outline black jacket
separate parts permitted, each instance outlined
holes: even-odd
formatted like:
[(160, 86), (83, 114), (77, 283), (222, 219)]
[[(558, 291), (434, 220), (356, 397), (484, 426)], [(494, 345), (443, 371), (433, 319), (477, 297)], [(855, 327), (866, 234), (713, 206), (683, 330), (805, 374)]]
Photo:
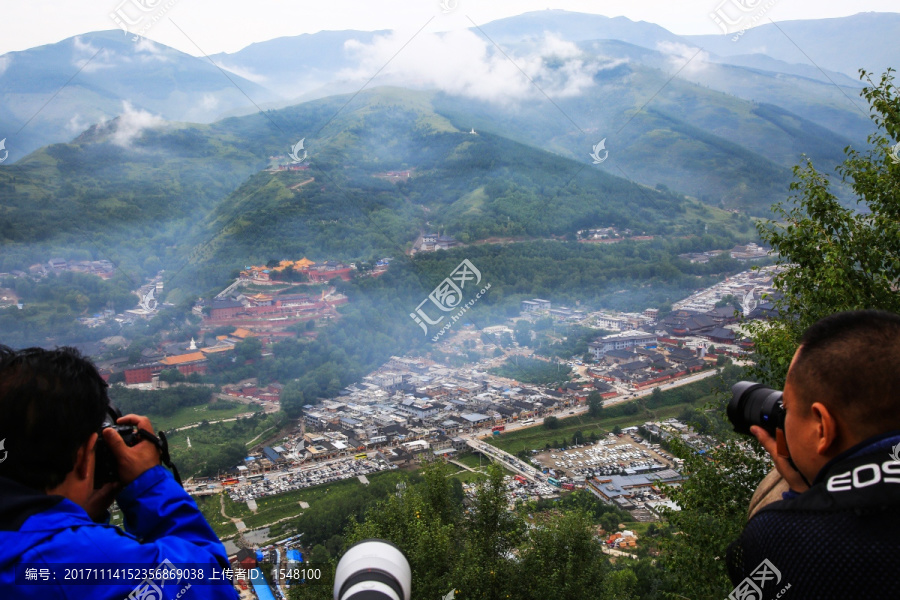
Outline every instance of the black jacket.
[(900, 432), (896, 431), (871, 438), (836, 457), (822, 468), (809, 490), (794, 497), (773, 503), (760, 510), (747, 524), (740, 538), (728, 550), (729, 574), (735, 587), (732, 597), (765, 599), (826, 598), (900, 598), (900, 461), (893, 458), (892, 451), (900, 442)]

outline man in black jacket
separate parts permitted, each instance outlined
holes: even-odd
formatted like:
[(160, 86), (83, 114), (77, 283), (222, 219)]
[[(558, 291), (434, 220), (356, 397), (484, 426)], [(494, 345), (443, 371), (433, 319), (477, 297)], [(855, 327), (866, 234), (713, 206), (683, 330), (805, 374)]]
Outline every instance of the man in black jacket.
[(763, 429), (755, 426), (750, 430), (773, 457), (776, 468), (791, 487), (782, 500), (765, 506), (751, 518), (740, 538), (728, 550), (729, 575), (736, 587), (729, 598), (758, 600), (774, 598), (900, 598), (900, 427), (900, 316), (880, 311), (855, 311), (836, 314), (819, 321), (806, 331), (793, 358), (784, 387), (785, 434), (790, 460), (778, 454), (775, 440)]

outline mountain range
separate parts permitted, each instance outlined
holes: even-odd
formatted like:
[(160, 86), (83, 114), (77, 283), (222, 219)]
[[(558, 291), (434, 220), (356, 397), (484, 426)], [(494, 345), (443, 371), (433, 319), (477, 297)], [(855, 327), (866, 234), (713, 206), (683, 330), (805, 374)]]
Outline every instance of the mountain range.
[[(6, 270), (52, 251), (85, 251), (139, 274), (217, 265), (217, 278), (246, 260), (307, 253), (351, 259), (405, 250), (421, 231), (436, 227), (469, 243), (491, 238), (570, 237), (581, 227), (616, 226), (658, 234), (694, 234), (700, 230), (747, 231), (748, 215), (765, 215), (772, 204), (787, 197), (792, 167), (806, 156), (822, 171), (830, 174), (848, 146), (862, 147), (873, 128), (847, 60), (875, 70), (890, 64), (891, 50), (855, 46), (816, 53), (815, 64), (802, 64), (784, 50), (754, 54), (774, 28), (765, 25), (745, 33), (737, 43), (678, 36), (650, 23), (543, 10), (457, 32), (423, 33), (401, 53), (394, 32), (325, 32), (260, 42), (236, 53), (197, 58), (145, 39), (133, 44), (118, 31), (89, 33), (54, 44), (0, 56), (0, 127), (10, 159), (0, 166), (0, 235)], [(797, 46), (818, 50), (816, 36), (843, 22), (851, 41), (874, 17), (861, 15), (844, 19), (780, 24)], [(879, 32), (900, 32), (900, 14), (878, 14)], [(717, 208), (740, 211), (733, 219)]]

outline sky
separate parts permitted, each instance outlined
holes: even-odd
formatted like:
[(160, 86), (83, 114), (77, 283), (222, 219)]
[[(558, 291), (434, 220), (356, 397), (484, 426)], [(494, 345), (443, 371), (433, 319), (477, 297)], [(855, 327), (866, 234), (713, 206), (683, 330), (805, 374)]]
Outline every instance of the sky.
[(632, 20), (656, 23), (677, 34), (714, 34), (722, 32), (710, 16), (717, 11), (733, 11), (737, 7), (769, 6), (767, 16), (776, 21), (841, 17), (863, 12), (898, 12), (897, 0), (704, 0), (373, 0), (330, 0), (318, 2), (307, 0), (89, 0), (82, 2), (67, 0), (0, 0), (0, 54), (55, 42), (86, 32), (120, 28), (116, 21), (123, 23), (133, 32), (140, 27), (144, 36), (192, 55), (237, 51), (255, 42), (319, 31), (352, 29), (371, 30), (390, 29), (399, 32), (414, 32), (424, 27), (433, 31), (460, 29), (527, 12), (554, 9), (598, 14), (610, 17), (624, 16)]

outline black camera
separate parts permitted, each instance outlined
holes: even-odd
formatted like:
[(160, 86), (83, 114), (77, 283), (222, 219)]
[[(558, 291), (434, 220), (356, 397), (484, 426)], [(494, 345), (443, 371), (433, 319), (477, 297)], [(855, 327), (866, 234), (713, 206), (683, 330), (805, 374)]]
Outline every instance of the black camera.
[(119, 481), (117, 459), (103, 437), (103, 429), (114, 428), (128, 446), (133, 446), (140, 442), (142, 438), (132, 425), (118, 425), (117, 420), (123, 415), (111, 402), (107, 410), (107, 414), (98, 432), (99, 436), (95, 448), (95, 461), (94, 488), (99, 489), (107, 484)]
[(782, 400), (782, 392), (764, 386), (758, 383), (747, 381), (742, 381), (735, 384), (732, 388), (733, 396), (727, 407), (727, 415), (734, 427), (735, 432), (749, 435), (751, 426), (756, 425), (761, 427), (765, 430), (775, 439), (777, 429), (784, 430), (785, 411)]

